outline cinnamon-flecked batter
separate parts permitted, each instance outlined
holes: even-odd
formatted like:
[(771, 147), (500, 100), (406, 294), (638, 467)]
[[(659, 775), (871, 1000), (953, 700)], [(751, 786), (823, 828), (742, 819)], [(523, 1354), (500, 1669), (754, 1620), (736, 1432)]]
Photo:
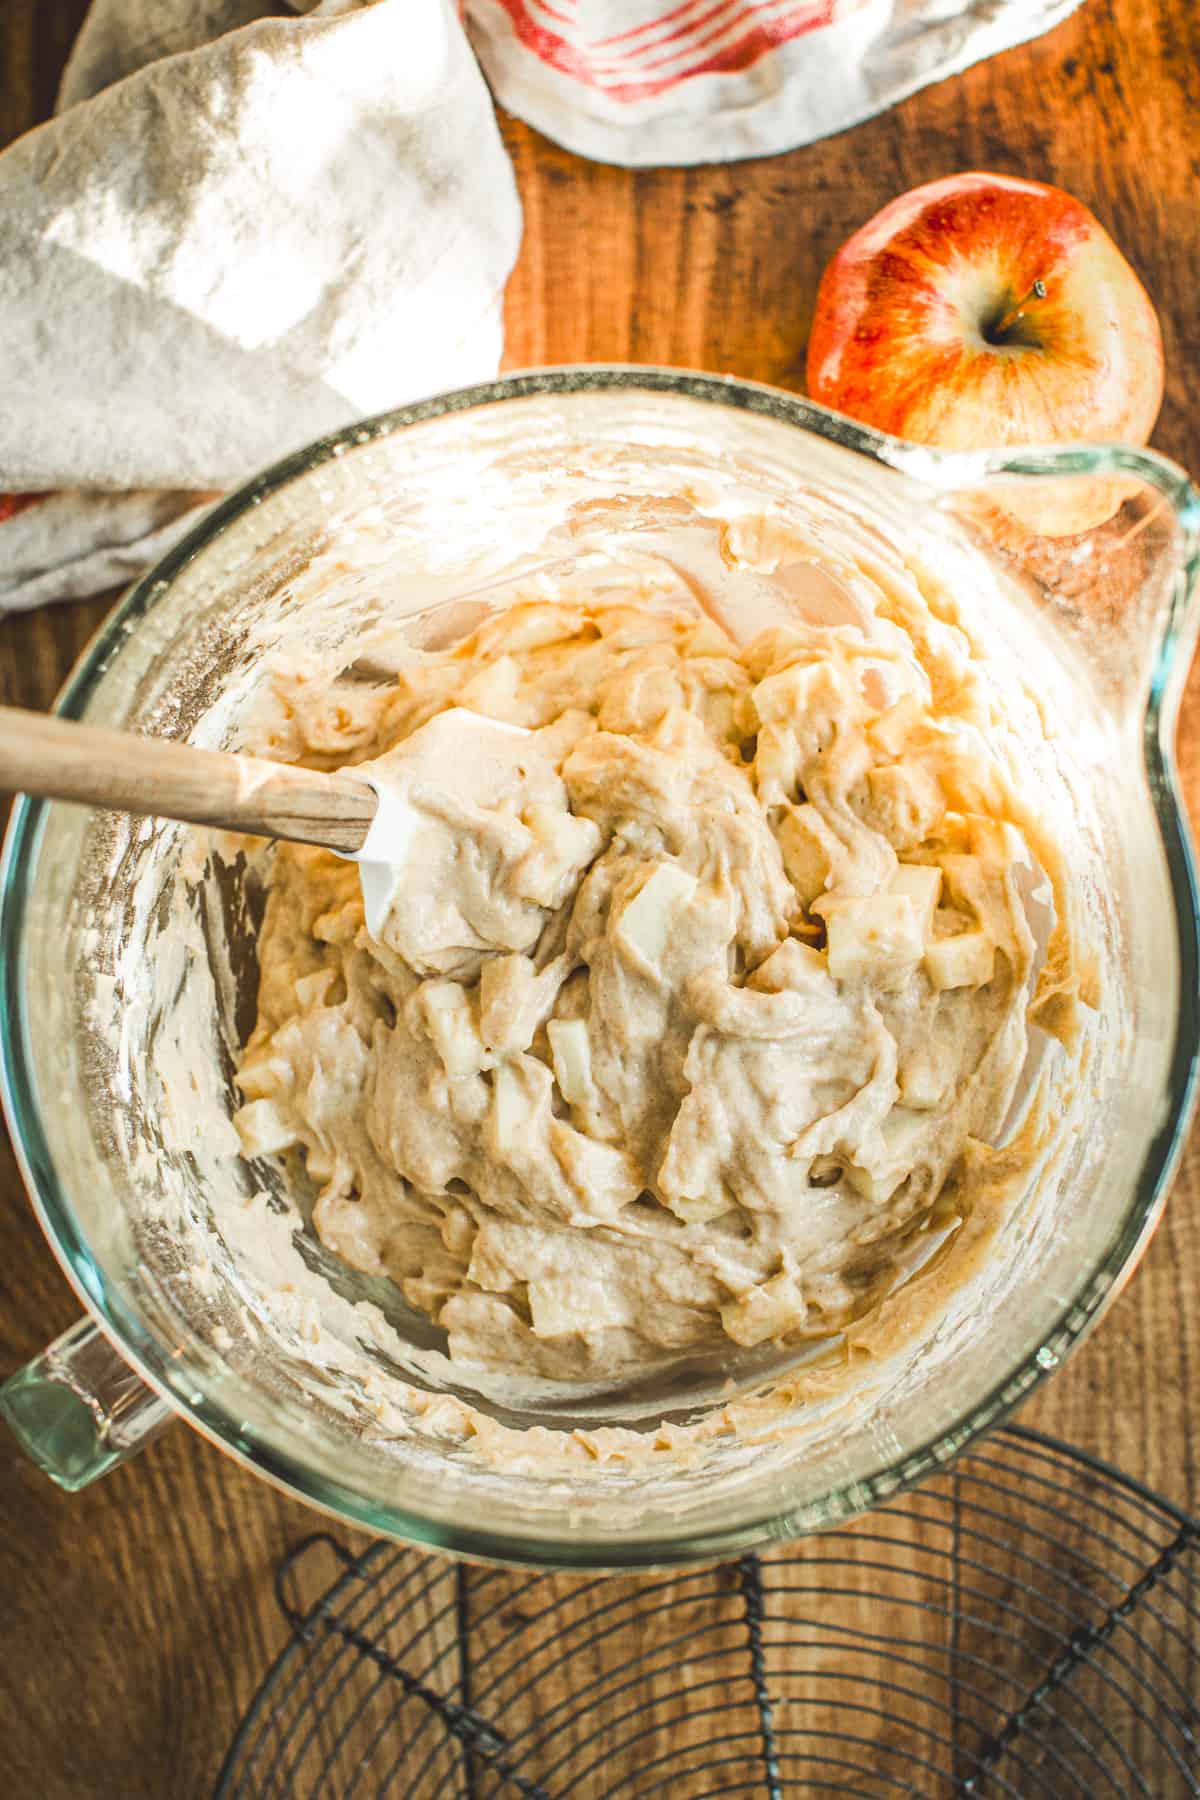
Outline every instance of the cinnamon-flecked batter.
[[(374, 937), (366, 929), (358, 868), (322, 851), (282, 845), (274, 855), (262, 940), (258, 1021), (241, 1060), (239, 1130), (247, 1156), (296, 1151), (319, 1192), (314, 1224), (325, 1244), (357, 1269), (391, 1276), (411, 1303), (445, 1326), (453, 1359), (491, 1369), (593, 1381), (686, 1352), (824, 1337), (869, 1311), (971, 1205), (967, 1164), (983, 1179), (1025, 1057), (1035, 949), (1025, 900), (1045, 878), (1018, 822), (1025, 818), (986, 742), (987, 716), (966, 640), (929, 616), (904, 618), (880, 591), (876, 610), (767, 628), (742, 647), (697, 609), (657, 597), (530, 599), (490, 618), (455, 648), (422, 654), (387, 689), (325, 685), (302, 672), (280, 689), (284, 718), (271, 749), (325, 766), (359, 763), (404, 822), (390, 903)], [(1054, 942), (1038, 993), (1052, 1029), (1065, 947)]]

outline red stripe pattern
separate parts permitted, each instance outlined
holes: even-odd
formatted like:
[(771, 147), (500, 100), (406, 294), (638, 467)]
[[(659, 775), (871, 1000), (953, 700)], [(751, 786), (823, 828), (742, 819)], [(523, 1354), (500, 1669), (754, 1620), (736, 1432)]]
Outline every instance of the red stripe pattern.
[(0, 524), (50, 496), (45, 492), (0, 493)]
[(832, 24), (860, 9), (865, 0), (685, 0), (671, 7), (662, 0), (623, 0), (620, 10), (629, 15), (629, 24), (612, 34), (613, 0), (602, 9), (609, 35), (589, 37), (584, 11), (597, 12), (592, 0), (500, 0), (522, 45), (547, 65), (615, 101), (629, 103), (655, 97), (696, 76), (741, 72), (784, 43)]

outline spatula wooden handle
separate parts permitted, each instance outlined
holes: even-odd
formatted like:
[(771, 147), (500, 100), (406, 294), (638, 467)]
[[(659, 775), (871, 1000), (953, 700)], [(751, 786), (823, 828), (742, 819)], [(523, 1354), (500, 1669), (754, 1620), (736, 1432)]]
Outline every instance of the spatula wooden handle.
[(378, 805), (374, 790), (350, 772), (325, 773), (247, 756), (205, 750), (167, 740), (101, 729), (34, 712), (0, 706), (0, 788), (145, 815), (151, 815), (355, 852), (361, 848)]

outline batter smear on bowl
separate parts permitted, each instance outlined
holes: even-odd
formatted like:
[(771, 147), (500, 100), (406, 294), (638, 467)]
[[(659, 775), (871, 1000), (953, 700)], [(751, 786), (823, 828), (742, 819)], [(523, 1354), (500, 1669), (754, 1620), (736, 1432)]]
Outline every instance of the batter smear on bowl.
[[(1012, 1150), (994, 1149), (1025, 1062), (1032, 1020), (1066, 1035), (1072, 982), (1054, 864), (992, 750), (987, 675), (963, 633), (919, 599), (860, 588), (851, 613), (770, 626), (740, 645), (710, 616), (659, 595), (528, 598), (487, 619), (456, 646), (420, 655), (386, 688), (357, 690), (353, 708), (303, 678), (279, 683), (282, 717), (270, 750), (321, 764), (358, 763), (403, 825), (404, 858), (369, 930), (356, 867), (322, 851), (283, 845), (275, 852), (260, 950), (259, 1018), (240, 1062), (238, 1128), (246, 1155), (296, 1152), (317, 1189), (315, 1231), (353, 1268), (386, 1276), (447, 1331), (452, 1359), (486, 1369), (590, 1381), (713, 1348), (822, 1340), (864, 1316), (949, 1240)], [(1038, 946), (1030, 899), (1055, 921)]]

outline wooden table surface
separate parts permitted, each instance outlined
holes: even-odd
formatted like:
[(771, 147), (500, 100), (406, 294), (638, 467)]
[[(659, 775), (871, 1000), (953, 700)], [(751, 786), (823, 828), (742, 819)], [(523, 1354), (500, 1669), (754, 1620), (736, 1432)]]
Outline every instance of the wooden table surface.
[[(504, 123), (527, 211), (524, 248), (508, 294), (508, 365), (594, 360), (657, 362), (737, 374), (798, 389), (818, 274), (838, 243), (889, 196), (934, 176), (973, 166), (1046, 179), (1085, 199), (1106, 223), (1144, 278), (1163, 319), (1169, 379), (1156, 446), (1200, 471), (1200, 364), (1195, 326), (1200, 267), (1200, 10), (1194, 0), (1085, 0), (1082, 10), (1047, 37), (920, 94), (886, 116), (786, 157), (694, 170), (627, 171), (583, 163), (511, 120)], [(0, 1750), (6, 1792), (33, 1800), (170, 1800), (207, 1794), (233, 1726), (284, 1634), (268, 1578), (286, 1547), (316, 1527), (315, 1516), (257, 1481), (180, 1427), (135, 1462), (74, 1499), (53, 1490), (0, 1435)], [(1200, 1377), (1200, 1143), (1194, 1142), (1143, 1268), (1089, 1344), (1026, 1405), (1023, 1420), (1083, 1445), (1200, 1512), (1196, 1387)], [(78, 1309), (32, 1218), (10, 1150), (0, 1147), (0, 1377), (70, 1323)], [(0, 143), (45, 117), (85, 0), (6, 0), (0, 15)], [(107, 607), (101, 598), (0, 622), (0, 699), (44, 708)], [(1200, 687), (1194, 678), (1181, 729), (1182, 763), (1194, 817), (1200, 813)]]

